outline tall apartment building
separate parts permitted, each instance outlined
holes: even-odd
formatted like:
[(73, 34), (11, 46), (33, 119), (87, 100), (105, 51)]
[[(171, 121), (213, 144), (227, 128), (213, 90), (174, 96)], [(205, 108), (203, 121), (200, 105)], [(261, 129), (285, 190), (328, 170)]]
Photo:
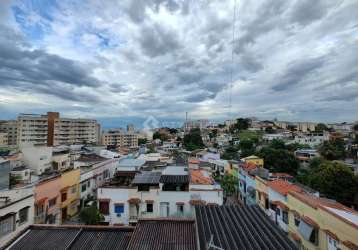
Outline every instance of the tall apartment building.
[(15, 120), (3, 120), (5, 121), (0, 121), (0, 132), (7, 133), (7, 137), (8, 145), (16, 145), (17, 143), (17, 121)]
[(59, 112), (49, 112), (45, 115), (25, 114), (19, 115), (17, 121), (17, 141), (18, 145), (23, 144), (45, 145), (49, 146), (64, 145), (91, 143), (98, 143), (98, 126), (96, 120), (86, 119), (60, 118)]
[(102, 144), (107, 146), (112, 145), (116, 145), (122, 147), (137, 147), (138, 145), (138, 134), (136, 133), (129, 133), (131, 132), (126, 133), (121, 130), (110, 130), (105, 133), (102, 134)]

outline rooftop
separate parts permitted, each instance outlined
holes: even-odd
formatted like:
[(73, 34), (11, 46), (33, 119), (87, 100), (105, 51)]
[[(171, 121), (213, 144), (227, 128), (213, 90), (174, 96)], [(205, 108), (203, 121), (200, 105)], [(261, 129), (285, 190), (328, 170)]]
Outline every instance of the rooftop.
[(207, 171), (198, 169), (196, 170), (192, 169), (194, 170), (190, 170), (190, 183), (193, 184), (210, 185), (214, 184), (214, 181), (212, 177), (211, 177)]
[(119, 167), (140, 167), (144, 165), (145, 164), (145, 160), (141, 159), (136, 159), (127, 158), (120, 160), (119, 165)]
[(160, 179), (161, 175), (161, 172), (156, 172), (144, 171), (140, 173), (138, 173), (136, 174), (134, 179), (132, 182), (132, 184), (137, 184), (135, 185), (142, 184), (159, 184)]
[(83, 154), (75, 161), (86, 162), (92, 162), (96, 163), (97, 162), (101, 162), (106, 160), (108, 159), (95, 154)]
[(192, 219), (151, 219), (145, 220), (139, 220), (139, 221), (134, 231), (131, 239), (128, 246), (128, 249), (162, 249), (162, 250), (166, 249), (170, 250), (177, 249), (182, 249), (193, 250), (197, 249), (196, 238), (195, 221)]
[(297, 249), (294, 244), (290, 241), (282, 230), (269, 219), (257, 205), (240, 207), (240, 206), (233, 205), (231, 206), (197, 206), (195, 209), (198, 228), (198, 233), (200, 245), (200, 249), (207, 249), (210, 241), (212, 246), (218, 247), (226, 250), (235, 249), (270, 249), (274, 250), (279, 249)]
[(269, 187), (273, 189), (275, 191), (281, 194), (282, 195), (286, 196), (289, 191), (301, 192), (302, 190), (300, 187), (294, 184), (292, 184), (286, 181), (282, 180), (278, 179), (280, 180), (274, 180), (268, 183)]
[(41, 249), (55, 249), (59, 250), (64, 249), (121, 249), (126, 249), (133, 231), (132, 227), (85, 226), (71, 225), (61, 226), (39, 225), (33, 225), (27, 230), (19, 240), (14, 242), (9, 246), (8, 250), (26, 249), (30, 250)]

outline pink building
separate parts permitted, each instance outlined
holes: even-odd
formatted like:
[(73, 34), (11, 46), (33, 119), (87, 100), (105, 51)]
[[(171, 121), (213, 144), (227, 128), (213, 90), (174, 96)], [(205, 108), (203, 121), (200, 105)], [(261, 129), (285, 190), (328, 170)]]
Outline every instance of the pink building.
[(60, 209), (60, 203), (61, 177), (60, 175), (56, 175), (47, 178), (38, 183), (35, 188), (35, 223), (40, 224), (59, 224), (61, 220)]

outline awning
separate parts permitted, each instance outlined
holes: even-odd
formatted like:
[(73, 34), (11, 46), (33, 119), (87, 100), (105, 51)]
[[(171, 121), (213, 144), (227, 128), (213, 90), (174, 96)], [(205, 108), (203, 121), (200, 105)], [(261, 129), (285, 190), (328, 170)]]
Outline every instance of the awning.
[(358, 249), (358, 246), (357, 245), (350, 241), (343, 241), (342, 244), (346, 246), (348, 248), (354, 250)]
[(140, 204), (141, 202), (142, 201), (138, 198), (130, 198), (128, 201), (129, 204)]
[(313, 219), (312, 219), (306, 216), (302, 216), (301, 219), (301, 220), (305, 221), (305, 222), (313, 227), (318, 228), (319, 228), (318, 222), (317, 224)]
[(302, 236), (302, 237), (308, 241), (309, 241), (312, 233), (314, 229), (314, 227), (308, 224), (303, 220), (302, 220), (299, 225), (298, 230)]
[(283, 210), (289, 211), (287, 210), (289, 210), (288, 206), (283, 203), (284, 202), (278, 201), (272, 201), (272, 205), (273, 204), (279, 207)]
[(182, 202), (176, 202), (176, 205), (184, 205), (186, 203)]
[(44, 197), (40, 199), (36, 201), (35, 200), (35, 204), (43, 204), (48, 198), (49, 197)]
[(190, 204), (193, 205), (204, 205), (207, 203), (203, 200), (190, 200)]
[(329, 237), (335, 240), (339, 241), (339, 239), (337, 235), (330, 231), (331, 230), (325, 229), (327, 230), (322, 230), (329, 236), (331, 236)]

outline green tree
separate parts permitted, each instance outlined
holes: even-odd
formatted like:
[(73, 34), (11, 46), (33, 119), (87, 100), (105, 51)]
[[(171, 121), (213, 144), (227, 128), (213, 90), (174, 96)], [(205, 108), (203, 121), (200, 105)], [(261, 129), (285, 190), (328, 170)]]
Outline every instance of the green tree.
[(317, 190), (322, 194), (329, 198), (334, 199), (343, 204), (350, 206), (354, 205), (355, 196), (358, 192), (358, 176), (355, 176), (352, 170), (346, 165), (340, 162), (335, 161), (331, 161), (321, 160), (320, 165), (318, 158), (315, 162), (311, 162), (310, 166), (310, 170), (305, 180), (304, 184), (305, 184)]
[(173, 128), (170, 128), (168, 129), (170, 134), (176, 134), (177, 133), (177, 129)]
[(325, 159), (330, 160), (335, 160), (344, 159), (346, 154), (345, 151), (345, 143), (343, 139), (334, 139), (336, 140), (325, 141), (319, 148), (319, 152)]
[(233, 146), (228, 146), (230, 147), (226, 148), (224, 152), (221, 156), (222, 159), (229, 160), (234, 160), (238, 159), (238, 150), (237, 148)]
[(148, 145), (147, 149), (148, 147), (148, 152), (146, 153), (155, 153), (156, 151), (155, 146), (152, 144)]
[(270, 142), (269, 146), (270, 148), (275, 149), (282, 149), (282, 150), (286, 149), (286, 147), (285, 142), (279, 139), (274, 139)]
[(315, 127), (315, 131), (320, 131), (318, 132), (327, 131), (329, 130), (327, 126), (326, 125), (322, 123), (318, 123)]
[(283, 172), (296, 176), (299, 168), (299, 162), (292, 153), (285, 149), (277, 149), (273, 147), (268, 146), (263, 148), (258, 152), (258, 156), (262, 157), (264, 159), (265, 167), (266, 168), (270, 170), (270, 172)]
[(187, 150), (191, 151), (205, 147), (204, 146), (204, 144), (202, 140), (201, 133), (199, 128), (193, 128), (195, 129), (191, 129), (189, 133), (184, 136), (184, 146)]
[(250, 124), (250, 120), (248, 119), (242, 118), (238, 118), (236, 121), (236, 123), (234, 125), (230, 126), (230, 132), (233, 133), (237, 133), (243, 130), (247, 130)]
[(102, 216), (97, 208), (97, 204), (95, 203), (94, 203), (89, 207), (83, 208), (81, 211), (79, 216), (82, 222), (83, 221), (85, 224), (90, 225), (94, 225), (98, 224), (104, 219), (103, 214)]
[(145, 138), (138, 138), (138, 145), (146, 144), (147, 143), (147, 139)]
[(286, 145), (287, 150), (290, 150), (288, 151), (293, 152), (300, 149), (311, 149), (311, 146), (307, 144), (301, 144), (296, 142), (294, 143), (293, 143)]
[(222, 179), (218, 181), (220, 182), (220, 184), (223, 189), (226, 196), (229, 196), (235, 194), (237, 189), (238, 182), (238, 178), (232, 175), (224, 175)]
[(242, 139), (244, 140), (240, 140), (239, 147), (241, 151), (240, 157), (242, 158), (245, 157), (255, 154), (255, 145), (253, 140), (249, 139)]

